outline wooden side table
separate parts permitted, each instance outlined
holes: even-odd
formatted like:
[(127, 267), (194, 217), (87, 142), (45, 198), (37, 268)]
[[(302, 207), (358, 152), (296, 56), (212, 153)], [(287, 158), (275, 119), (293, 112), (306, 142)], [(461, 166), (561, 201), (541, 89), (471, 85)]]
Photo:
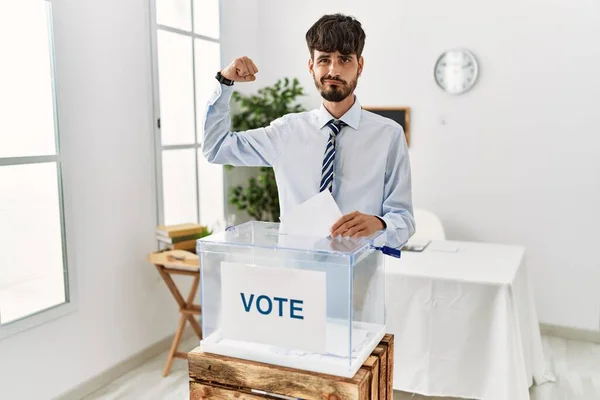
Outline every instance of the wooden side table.
[(382, 340), (352, 379), (245, 360), (202, 352), (199, 347), (190, 352), (188, 358), (191, 400), (210, 399), (236, 399), (241, 400), (276, 399), (283, 395), (294, 398), (307, 399), (352, 400), (393, 400), (393, 390), (394, 336), (388, 333)]
[[(199, 265), (199, 259), (197, 255), (191, 252), (182, 250), (166, 250), (152, 253), (148, 255), (148, 261), (154, 265), (170, 291), (179, 307), (180, 317), (178, 326), (176, 330), (163, 372), (163, 376), (167, 376), (170, 372), (172, 364), (174, 358), (188, 359), (188, 352), (179, 352), (178, 349), (186, 322), (188, 322), (198, 337), (202, 339), (202, 331), (200, 325), (194, 316), (201, 315), (201, 306), (194, 303), (200, 280)], [(171, 275), (180, 275), (191, 276), (193, 280), (189, 293), (185, 300), (183, 296), (173, 280)]]

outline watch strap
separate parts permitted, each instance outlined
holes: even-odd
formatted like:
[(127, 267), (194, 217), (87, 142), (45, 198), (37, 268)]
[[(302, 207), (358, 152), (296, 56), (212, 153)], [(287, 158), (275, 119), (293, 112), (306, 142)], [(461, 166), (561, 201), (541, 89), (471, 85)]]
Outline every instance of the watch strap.
[(220, 71), (218, 71), (215, 77), (219, 82), (223, 84), (228, 86), (232, 86), (234, 83), (234, 81), (226, 78), (222, 76)]

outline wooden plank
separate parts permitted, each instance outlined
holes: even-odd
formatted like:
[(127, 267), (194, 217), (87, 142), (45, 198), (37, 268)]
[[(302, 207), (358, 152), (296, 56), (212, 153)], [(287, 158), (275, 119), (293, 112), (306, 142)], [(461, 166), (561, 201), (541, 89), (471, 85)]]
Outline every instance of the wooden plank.
[(366, 360), (361, 368), (367, 370), (371, 373), (370, 388), (370, 395), (369, 399), (374, 400), (379, 400), (379, 391), (380, 381), (379, 370), (380, 366), (378, 357), (371, 355)]
[(182, 309), (179, 311), (183, 314), (187, 314), (192, 315), (201, 314), (201, 311), (199, 311), (195, 308), (185, 308), (187, 309)]
[(199, 271), (199, 256), (191, 252), (183, 250), (168, 250), (164, 251), (160, 251), (151, 253), (146, 257), (151, 264), (155, 264), (163, 265), (167, 267), (176, 268), (192, 271)]
[(386, 334), (380, 343), (386, 344), (388, 348), (387, 349), (387, 392), (392, 393), (392, 397), (388, 397), (391, 399), (393, 398), (393, 392), (394, 354), (394, 334)]
[[(355, 378), (362, 372), (367, 372), (367, 374), (363, 380), (359, 383), (358, 390), (358, 400), (370, 400), (370, 383), (372, 379), (372, 373), (359, 369), (353, 378)], [(326, 397), (325, 398), (329, 400), (341, 400), (344, 398), (338, 397), (334, 394)]]
[(379, 377), (380, 375), (379, 384), (379, 399), (383, 399), (387, 400), (389, 397), (388, 396), (387, 389), (388, 385), (386, 381), (387, 373), (387, 346), (381, 344), (376, 347), (372, 353), (372, 355), (377, 357), (379, 361)]
[(207, 399), (216, 400), (253, 400), (274, 399), (278, 398), (261, 394), (255, 394), (248, 391), (238, 390), (221, 386), (214, 384), (206, 384), (198, 382), (190, 381), (189, 386), (190, 400), (203, 400)]
[(166, 377), (170, 372), (174, 356), (177, 351), (185, 325), (185, 316), (181, 315), (180, 317), (179, 324), (172, 342), (170, 350), (167, 356), (167, 360), (165, 366), (163, 370), (163, 376)]
[(194, 276), (198, 276), (199, 272), (200, 271), (190, 271), (177, 269), (173, 269), (170, 267), (167, 266), (165, 267), (169, 273), (173, 275), (177, 275)]
[(173, 280), (164, 266), (159, 264), (154, 264), (158, 272), (163, 279), (168, 288), (171, 292), (175, 299), (180, 309), (186, 307), (185, 301), (179, 290)]
[(304, 399), (321, 398), (331, 400), (369, 400), (370, 382), (372, 375), (369, 371), (360, 368), (353, 378), (348, 378), (289, 368), (203, 352), (197, 348), (188, 354), (189, 377), (204, 383), (218, 384), (228, 387), (254, 389), (270, 393)]
[(193, 304), (190, 306), (190, 310), (191, 309), (199, 313), (201, 312), (201, 307), (202, 306)]

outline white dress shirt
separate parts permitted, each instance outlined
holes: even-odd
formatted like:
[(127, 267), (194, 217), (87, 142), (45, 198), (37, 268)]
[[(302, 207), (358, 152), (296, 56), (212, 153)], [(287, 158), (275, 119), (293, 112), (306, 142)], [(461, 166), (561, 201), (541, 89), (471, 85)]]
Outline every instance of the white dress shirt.
[[(348, 125), (337, 135), (332, 195), (343, 214), (356, 211), (380, 217), (386, 224), (386, 246), (400, 248), (415, 232), (412, 201), (410, 164), (406, 140), (402, 127), (394, 121), (362, 109), (356, 96), (354, 104), (340, 119)], [(277, 182), (281, 216), (299, 204), (319, 193), (324, 153), (329, 135), (329, 128), (325, 124), (333, 118), (323, 105), (312, 111), (288, 114), (274, 121), (267, 127), (238, 132), (230, 131), (230, 100), (234, 87), (216, 83), (216, 88), (208, 103), (203, 123), (203, 154), (209, 162), (239, 166), (273, 166)]]

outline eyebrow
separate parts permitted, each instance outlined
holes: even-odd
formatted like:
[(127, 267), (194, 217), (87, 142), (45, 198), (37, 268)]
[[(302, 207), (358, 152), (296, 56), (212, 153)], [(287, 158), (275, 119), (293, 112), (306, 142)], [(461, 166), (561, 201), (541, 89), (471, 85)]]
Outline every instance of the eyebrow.
[[(331, 58), (331, 54), (323, 54), (319, 56), (318, 55), (317, 60), (318, 60)], [(338, 56), (338, 58), (347, 59), (351, 59), (353, 58), (352, 55), (346, 55), (342, 54)]]

